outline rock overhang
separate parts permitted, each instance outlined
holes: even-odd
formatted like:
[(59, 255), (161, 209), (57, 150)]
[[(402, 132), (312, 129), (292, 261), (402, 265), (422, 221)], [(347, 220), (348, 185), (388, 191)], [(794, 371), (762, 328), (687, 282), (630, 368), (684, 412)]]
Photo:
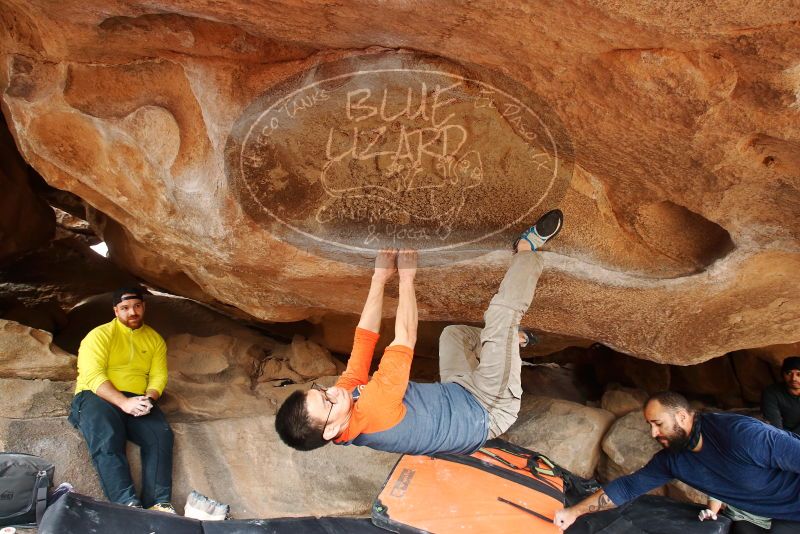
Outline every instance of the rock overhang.
[[(100, 212), (96, 219), (112, 250), (134, 273), (159, 286), (269, 321), (289, 321), (331, 313), (358, 313), (368, 277), (369, 245), (348, 253), (326, 244), (338, 239), (348, 246), (370, 239), (370, 218), (382, 226), (384, 242), (418, 241), (428, 231), (462, 243), (514, 221), (494, 238), (437, 256), (419, 278), (422, 319), (477, 321), (508, 260), (503, 245), (523, 224), (518, 215), (535, 202), (526, 197), (525, 146), (552, 162), (560, 155), (563, 189), (542, 203), (563, 208), (569, 224), (548, 255), (548, 268), (525, 324), (544, 331), (600, 341), (625, 352), (656, 361), (688, 365), (737, 349), (797, 341), (800, 331), (800, 293), (792, 277), (798, 268), (797, 109), (792, 107), (799, 33), (791, 21), (789, 4), (776, 6), (769, 26), (752, 10), (724, 5), (713, 25), (692, 10), (680, 26), (643, 6), (622, 10), (605, 6), (527, 9), (501, 4), (450, 7), (461, 16), (459, 25), (432, 22), (397, 5), (382, 14), (367, 15), (356, 4), (340, 13), (304, 12), (288, 1), (284, 7), (296, 20), (266, 21), (260, 4), (220, 12), (216, 5), (185, 3), (177, 13), (156, 14), (137, 4), (78, 9), (3, 2), (16, 19), (3, 18), (3, 109), (23, 155), (51, 185), (77, 193)], [(249, 154), (251, 177), (237, 177), (230, 153), (247, 146), (244, 125), (270, 123), (269, 106), (324, 79), (296, 102), (294, 124)], [(478, 108), (484, 83), (502, 90), (539, 113), (538, 132), (502, 106)], [(450, 99), (456, 121), (419, 114), (423, 82), (433, 105)], [(305, 224), (306, 240), (264, 211), (264, 205)], [(525, 131), (542, 134), (542, 121), (554, 142), (526, 144)], [(458, 76), (470, 83), (435, 95), (434, 70), (441, 89)], [(579, 13), (586, 27), (560, 24)], [(343, 220), (326, 219), (326, 207), (335, 206)], [(314, 88), (329, 90), (329, 99), (314, 101)], [(483, 38), (471, 38), (480, 19)], [(460, 187), (435, 189), (454, 180)]]

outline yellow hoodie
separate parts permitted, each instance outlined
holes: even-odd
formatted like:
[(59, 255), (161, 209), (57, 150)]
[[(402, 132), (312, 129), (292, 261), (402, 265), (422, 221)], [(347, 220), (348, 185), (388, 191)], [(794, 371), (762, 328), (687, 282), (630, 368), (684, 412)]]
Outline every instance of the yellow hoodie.
[(162, 393), (167, 383), (167, 370), (166, 345), (162, 337), (146, 324), (135, 330), (130, 329), (115, 318), (110, 322), (95, 328), (82, 340), (77, 357), (78, 375), (75, 394), (88, 389), (95, 393), (98, 387), (109, 379), (116, 389), (142, 395), (148, 388)]

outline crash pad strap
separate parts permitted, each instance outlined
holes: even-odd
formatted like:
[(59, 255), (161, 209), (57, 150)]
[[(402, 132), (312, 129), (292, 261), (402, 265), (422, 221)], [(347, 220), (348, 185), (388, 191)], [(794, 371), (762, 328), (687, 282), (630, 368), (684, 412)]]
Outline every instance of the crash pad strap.
[(564, 498), (563, 492), (535, 478), (533, 478), (505, 469), (499, 467), (471, 456), (448, 454), (438, 454), (433, 456), (434, 458), (453, 462), (473, 467), (490, 473), (494, 475), (538, 491), (559, 501), (563, 502)]

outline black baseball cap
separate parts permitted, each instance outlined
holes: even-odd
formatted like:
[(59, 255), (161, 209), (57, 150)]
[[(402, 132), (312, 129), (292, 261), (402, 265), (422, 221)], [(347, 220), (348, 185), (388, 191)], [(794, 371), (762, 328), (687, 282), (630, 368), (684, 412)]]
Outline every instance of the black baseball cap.
[(115, 307), (124, 300), (136, 299), (144, 301), (144, 297), (145, 291), (140, 287), (124, 287), (116, 290), (113, 295), (112, 305)]
[(790, 356), (783, 360), (782, 367), (782, 372), (786, 373), (793, 370), (800, 370), (800, 356)]

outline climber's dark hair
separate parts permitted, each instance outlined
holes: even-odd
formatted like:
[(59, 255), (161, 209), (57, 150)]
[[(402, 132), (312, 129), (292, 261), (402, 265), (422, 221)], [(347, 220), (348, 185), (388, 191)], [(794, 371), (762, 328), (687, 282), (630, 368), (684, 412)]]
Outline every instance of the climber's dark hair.
[(307, 392), (295, 391), (286, 399), (277, 412), (275, 422), (276, 431), (284, 443), (298, 450), (305, 451), (313, 450), (326, 445), (329, 441), (322, 438), (323, 423), (312, 421), (306, 406), (306, 398)]

